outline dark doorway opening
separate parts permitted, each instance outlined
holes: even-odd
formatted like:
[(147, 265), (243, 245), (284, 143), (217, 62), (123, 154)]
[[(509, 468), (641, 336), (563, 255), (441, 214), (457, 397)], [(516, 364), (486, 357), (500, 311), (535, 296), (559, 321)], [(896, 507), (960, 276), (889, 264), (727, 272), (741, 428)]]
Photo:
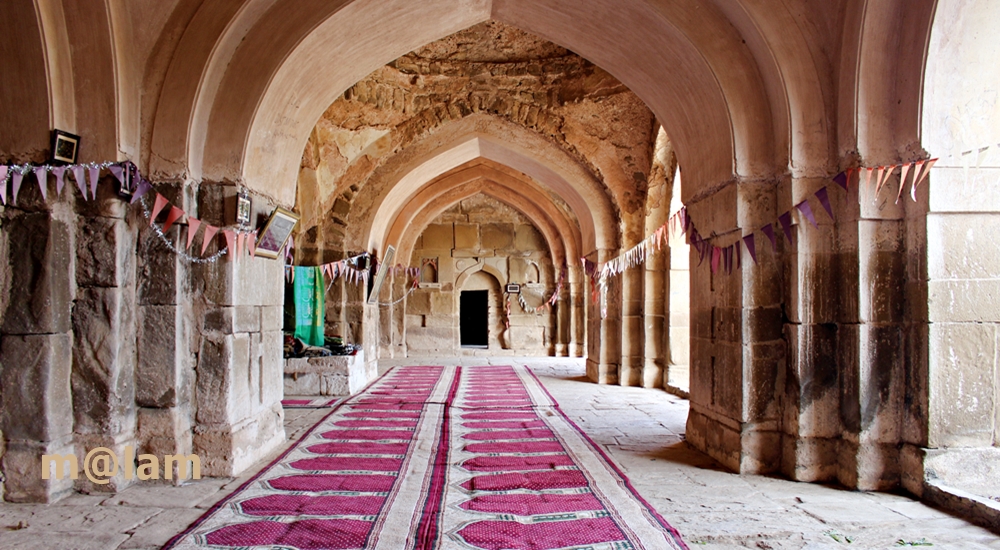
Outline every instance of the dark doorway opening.
[(489, 290), (477, 290), (475, 291), (462, 291), (460, 295), (460, 342), (461, 347), (488, 348), (488, 308)]

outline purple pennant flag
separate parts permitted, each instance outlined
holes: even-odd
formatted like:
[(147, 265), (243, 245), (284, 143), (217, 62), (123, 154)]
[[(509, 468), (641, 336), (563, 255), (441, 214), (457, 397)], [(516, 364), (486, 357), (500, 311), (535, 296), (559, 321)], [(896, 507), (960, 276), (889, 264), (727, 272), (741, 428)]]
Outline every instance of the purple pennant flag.
[(87, 195), (85, 179), (85, 166), (75, 166), (71, 168), (71, 169), (77, 184), (77, 186), (84, 200), (87, 200), (88, 196)]
[(846, 191), (848, 191), (848, 174), (842, 171), (833, 178), (833, 181), (843, 188)]
[(14, 170), (11, 175), (13, 188), (12, 191), (12, 198), (11, 200), (12, 204), (16, 204), (20, 188), (22, 184), (23, 175), (20, 171)]
[(119, 182), (120, 188), (127, 189), (127, 187), (125, 184), (125, 165), (113, 164), (107, 167)]
[(811, 224), (815, 228), (819, 228), (817, 223), (815, 217), (807, 200), (805, 200), (796, 205), (796, 207), (806, 218)]
[(61, 195), (63, 188), (65, 184), (64, 177), (67, 167), (66, 166), (54, 168), (50, 171), (56, 176), (56, 183), (57, 195)]
[(823, 207), (828, 213), (832, 220), (835, 220), (828, 194), (828, 191), (826, 187), (823, 187), (814, 194), (818, 199)]
[(152, 189), (152, 185), (144, 178), (140, 178), (140, 180), (132, 199), (131, 198), (130, 204), (135, 204), (138, 200)]
[(711, 272), (714, 274), (718, 269), (722, 251), (719, 247), (712, 245)]
[(43, 201), (47, 201), (47, 171), (45, 167), (36, 167), (34, 171), (43, 200)]
[(8, 177), (9, 167), (4, 165), (0, 167), (0, 183), (2, 183), (2, 187), (0, 187), (0, 204), (6, 204), (7, 190), (9, 185), (8, 181)]
[(734, 246), (735, 250), (736, 258), (736, 269), (741, 269), (742, 265), (742, 256), (741, 247), (738, 241)]
[(731, 274), (733, 270), (734, 265), (733, 246), (731, 245), (725, 249), (726, 263), (727, 274)]
[(783, 232), (785, 236), (788, 240), (790, 244), (793, 244), (792, 238), (791, 225), (791, 213), (792, 212), (788, 211), (779, 216), (778, 220), (782, 227)]
[(743, 241), (754, 263), (756, 264), (757, 260), (755, 248), (755, 238), (753, 233), (752, 233), (743, 237)]
[(88, 168), (90, 184), (91, 198), (95, 199), (97, 198), (96, 194), (97, 188), (100, 172), (100, 168)]
[(776, 237), (774, 232), (773, 225), (769, 223), (762, 228), (762, 230), (769, 239), (772, 245), (772, 251), (775, 252), (777, 251), (776, 244)]

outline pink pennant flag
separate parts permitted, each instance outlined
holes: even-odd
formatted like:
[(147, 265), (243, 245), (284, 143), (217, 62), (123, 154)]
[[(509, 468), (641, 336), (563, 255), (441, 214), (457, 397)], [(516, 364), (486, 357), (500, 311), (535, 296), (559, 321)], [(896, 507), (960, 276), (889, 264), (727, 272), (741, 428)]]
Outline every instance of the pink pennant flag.
[(779, 216), (778, 220), (781, 225), (784, 234), (790, 244), (794, 244), (792, 240), (791, 223), (791, 213), (792, 212), (788, 211)]
[(918, 186), (928, 175), (932, 167), (938, 161), (938, 157), (927, 161), (924, 165), (923, 170), (920, 174), (919, 179), (917, 177), (917, 172), (914, 173), (914, 181), (911, 190), (911, 197), (915, 203), (916, 201), (916, 191)]
[(722, 249), (718, 247), (713, 245), (712, 248), (711, 267), (711, 271), (713, 274), (718, 270), (719, 262), (722, 253)]
[(201, 220), (188, 216), (188, 235), (187, 242), (185, 250), (189, 250), (193, 242), (195, 236), (201, 224)]
[(45, 167), (36, 167), (34, 171), (43, 200), (47, 202), (47, 171)]
[(796, 205), (796, 207), (806, 218), (814, 227), (814, 228), (818, 228), (818, 225), (816, 221), (815, 217), (807, 200), (805, 200)]
[(12, 197), (12, 203), (16, 204), (19, 193), (23, 180), (23, 173), (18, 171), (14, 171), (12, 175), (12, 184), (13, 188)]
[(165, 208), (169, 201), (163, 196), (157, 193), (154, 203), (153, 209), (151, 213), (150, 220), (150, 226), (152, 226), (155, 220), (161, 211)]
[(879, 193), (881, 189), (882, 185), (883, 175), (885, 172), (885, 166), (881, 166), (877, 168), (877, 173), (875, 177), (875, 190), (874, 195), (873, 202), (877, 201)]
[(248, 235), (248, 242), (247, 242), (251, 258), (255, 258), (256, 250), (257, 247), (256, 243), (258, 231), (254, 230), (253, 232)]
[(204, 255), (209, 245), (212, 241), (218, 232), (218, 228), (214, 226), (209, 224), (205, 224), (205, 229), (203, 233), (203, 242), (201, 252), (202, 255)]
[(227, 245), (228, 253), (231, 257), (234, 257), (236, 253), (236, 233), (232, 230), (223, 230)]
[(833, 213), (831, 204), (829, 199), (827, 187), (823, 187), (814, 194), (820, 202), (823, 207), (827, 212), (831, 219), (835, 220), (834, 213)]
[(169, 211), (161, 232), (166, 233), (172, 226), (172, 225), (184, 215), (184, 211), (177, 207), (172, 205)]
[(9, 185), (8, 181), (8, 177), (9, 167), (5, 165), (0, 165), (0, 182), (2, 182), (2, 187), (0, 187), (0, 204), (6, 204), (7, 191)]
[(747, 249), (750, 256), (755, 264), (757, 263), (757, 259), (755, 247), (755, 237), (753, 233), (752, 233), (743, 237), (743, 241)]
[(886, 167), (885, 170), (884, 175), (879, 183), (876, 194), (878, 195), (888, 182), (897, 165), (893, 164)]
[(100, 168), (88, 168), (89, 175), (91, 196), (95, 200), (97, 197), (96, 193), (97, 191), (97, 187), (100, 175)]
[(773, 227), (770, 223), (761, 228), (763, 233), (767, 236), (770, 241), (772, 245), (772, 251), (775, 252), (777, 251), (777, 242), (775, 233)]
[(236, 252), (238, 256), (242, 257), (244, 253), (244, 246), (246, 234), (241, 232), (236, 233)]
[[(875, 168), (865, 168), (865, 178), (863, 186), (859, 185), (859, 198), (861, 198), (862, 194), (861, 192), (863, 187), (865, 196), (871, 193), (870, 190), (871, 179)], [(859, 177), (859, 183), (860, 185), (860, 175)]]
[(906, 179), (912, 163), (901, 164), (901, 173), (899, 183), (899, 187), (896, 199), (895, 204), (898, 204), (901, 198), (903, 191), (905, 187)]
[(65, 184), (64, 177), (67, 168), (66, 166), (53, 168), (51, 171), (56, 177), (56, 183), (57, 195), (61, 195), (63, 189)]
[(84, 200), (88, 199), (85, 177), (85, 167), (81, 165), (71, 167), (71, 169), (78, 188)]

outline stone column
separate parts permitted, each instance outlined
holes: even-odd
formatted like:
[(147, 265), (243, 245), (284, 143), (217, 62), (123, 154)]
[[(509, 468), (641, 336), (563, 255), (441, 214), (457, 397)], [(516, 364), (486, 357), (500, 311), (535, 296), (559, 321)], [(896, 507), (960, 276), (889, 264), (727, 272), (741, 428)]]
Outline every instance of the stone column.
[(662, 387), (665, 370), (667, 337), (665, 313), (669, 288), (669, 280), (666, 269), (669, 264), (670, 248), (664, 247), (660, 252), (650, 255), (647, 259), (643, 270), (645, 277), (644, 302), (645, 347), (642, 374), (642, 386), (648, 388)]
[[(605, 293), (599, 302), (588, 301), (588, 337), (587, 374), (591, 381), (601, 384), (617, 384), (621, 357), (621, 276), (616, 276), (608, 279)], [(610, 259), (616, 257), (619, 252), (615, 249), (599, 249), (597, 252), (598, 264), (602, 265)]]
[[(644, 342), (646, 337), (643, 312), (645, 268), (640, 264), (624, 271), (621, 276), (621, 363), (618, 383), (624, 386), (636, 386), (642, 384), (644, 360)], [(643, 225), (644, 209), (623, 216), (624, 220), (623, 226), (624, 250), (630, 249), (643, 240)]]
[[(244, 256), (226, 255), (217, 262), (191, 265), (190, 280), (197, 318), (204, 320), (197, 335), (196, 400), (197, 407), (194, 450), (201, 458), (203, 476), (233, 476), (244, 470), (284, 441), (283, 412), (280, 401), (283, 393), (282, 310), (284, 295), (283, 263), (280, 259), (251, 258), (244, 252)], [(227, 185), (202, 183), (199, 195), (199, 211), (205, 221), (222, 226), (228, 219), (219, 208), (235, 195), (235, 188)], [(272, 208), (261, 198), (255, 196), (251, 223), (261, 223)]]
[(573, 305), (570, 290), (569, 273), (567, 272), (565, 281), (559, 295), (559, 297), (556, 307), (556, 329), (557, 339), (556, 354), (562, 357), (566, 357), (570, 356), (571, 340), (571, 322)]
[[(136, 245), (138, 220), (129, 215), (132, 207), (117, 196), (109, 182), (100, 186), (98, 200), (78, 203), (80, 214), (77, 228), (76, 265), (77, 294), (73, 311), (73, 367), (72, 382), (75, 441), (81, 465), (88, 451), (98, 447), (109, 448), (119, 456), (125, 456), (125, 446), (136, 447)], [(75, 484), (83, 492), (116, 492), (133, 483), (120, 472), (106, 484), (94, 484), (82, 475)]]
[(570, 327), (570, 354), (574, 357), (584, 357), (586, 337), (586, 304), (589, 300), (589, 281), (581, 266), (571, 264), (569, 268), (569, 278), (570, 300), (569, 306), (571, 310)]
[(0, 329), (0, 422), (5, 448), (2, 461), (4, 500), (11, 502), (53, 502), (72, 491), (73, 481), (68, 475), (61, 479), (42, 479), (41, 457), (45, 454), (74, 454), (71, 379), (73, 354), (72, 311), (76, 273), (75, 250), (76, 219), (71, 204), (60, 199), (45, 205), (38, 196), (37, 189), (29, 183), (28, 174), (16, 207), (3, 208), (2, 231), (9, 244), (9, 264), (4, 257), (4, 278), (8, 278), (9, 296)]
[[(197, 326), (187, 281), (189, 275), (187, 262), (172, 252), (154, 231), (144, 227), (141, 231), (138, 245), (137, 304), (137, 336), (136, 395), (139, 449), (143, 452), (160, 456), (167, 454), (188, 454), (192, 453), (193, 377), (195, 352), (192, 329)], [(160, 182), (154, 187), (174, 204), (197, 217), (196, 203), (192, 200), (197, 187), (180, 182)], [(187, 236), (187, 226), (181, 228), (167, 233), (176, 246)], [(140, 220), (147, 225), (149, 220)]]

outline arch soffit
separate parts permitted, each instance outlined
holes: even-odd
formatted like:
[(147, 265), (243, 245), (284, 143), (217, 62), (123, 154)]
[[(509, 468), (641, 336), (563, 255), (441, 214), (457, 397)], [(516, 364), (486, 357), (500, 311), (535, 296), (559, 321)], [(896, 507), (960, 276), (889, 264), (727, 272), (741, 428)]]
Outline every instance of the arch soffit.
[[(277, 16), (275, 6), (263, 10), (265, 0), (248, 0), (247, 6), (257, 6), (264, 12), (244, 34), (228, 59), (212, 60), (216, 67), (228, 67), (216, 86), (199, 84), (197, 104), (212, 105), (196, 113), (191, 99), (176, 102), (185, 114), (170, 131), (194, 132), (196, 128), (205, 127), (204, 161), (198, 161), (202, 152), (191, 150), (182, 164), (200, 164), (206, 178), (240, 180), (287, 205), (293, 200), (297, 164), (314, 123), (338, 94), (379, 66), (422, 45), (492, 17), (569, 47), (602, 67), (614, 67), (613, 73), (647, 103), (676, 142), (690, 182), (718, 183), (732, 177), (737, 151), (741, 160), (749, 150), (748, 166), (756, 166), (772, 154), (759, 135), (772, 133), (769, 121), (764, 131), (757, 123), (771, 118), (757, 99), (745, 99), (746, 89), (728, 95), (741, 101), (729, 103), (721, 87), (733, 83), (718, 80), (710, 63), (688, 36), (734, 35), (733, 26), (720, 17), (707, 21), (711, 28), (694, 29), (706, 20), (686, 21), (672, 11), (659, 12), (647, 2), (610, 6), (594, 5), (582, 6), (562, 0), (531, 1), (433, 0), (422, 2), (357, 0), (332, 3), (318, 0), (302, 0), (316, 5)], [(198, 76), (199, 82), (218, 70), (206, 70), (206, 58), (187, 60), (175, 56), (176, 62), (195, 67), (177, 71)], [(740, 125), (734, 138), (733, 110), (749, 109)], [(760, 84), (744, 73), (741, 84), (752, 83), (752, 95), (761, 97)], [(750, 58), (742, 52), (726, 67), (742, 65)], [(172, 91), (166, 89), (160, 104), (173, 105)], [(374, 33), (369, 22), (378, 21), (382, 30)], [(351, 59), (351, 63), (333, 64), (335, 59)], [(669, 78), (670, 74), (685, 74), (684, 78)]]
[[(574, 230), (575, 224), (528, 184), (501, 172), (481, 166), (476, 166), (467, 170), (446, 176), (427, 186), (414, 196), (403, 212), (392, 224), (385, 242), (397, 242), (403, 258), (409, 257), (417, 238), (431, 221), (443, 212), (461, 201), (480, 193), (491, 197), (509, 206), (524, 215), (539, 229), (546, 241), (555, 264), (562, 264), (568, 257), (576, 257), (579, 253), (579, 232)], [(462, 184), (447, 180), (461, 178)]]
[(368, 247), (382, 248), (381, 238), (402, 207), (424, 184), (470, 161), (484, 159), (526, 174), (542, 188), (564, 200), (579, 222), (584, 250), (592, 250), (598, 246), (609, 248), (617, 246), (617, 219), (615, 208), (604, 186), (563, 149), (527, 128), (507, 121), (493, 119), (486, 123), (489, 117), (474, 115), (442, 126), (438, 131), (394, 156), (389, 163), (375, 171), (354, 198), (353, 204), (371, 205), (364, 212), (352, 207), (347, 240), (352, 243), (367, 243)]

